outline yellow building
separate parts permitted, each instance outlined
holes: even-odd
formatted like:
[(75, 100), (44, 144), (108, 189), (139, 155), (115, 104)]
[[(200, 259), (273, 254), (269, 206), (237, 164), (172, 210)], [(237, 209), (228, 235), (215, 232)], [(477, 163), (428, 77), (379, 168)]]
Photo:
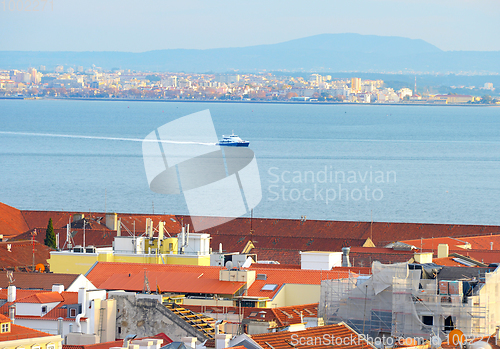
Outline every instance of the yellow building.
[(361, 78), (351, 78), (351, 92), (355, 93), (360, 92), (361, 92)]
[(188, 234), (184, 231), (177, 237), (164, 237), (162, 233), (157, 238), (148, 233), (144, 236), (116, 236), (113, 242), (113, 247), (101, 248), (76, 246), (68, 250), (58, 251), (52, 251), (48, 261), (51, 272), (58, 273), (84, 274), (97, 262), (141, 263), (152, 264), (172, 264), (189, 265), (210, 266), (210, 260), (210, 234)]
[(0, 346), (4, 349), (17, 349), (21, 348), (26, 349), (61, 349), (63, 340), (61, 336), (57, 335), (55, 336), (50, 334), (14, 324), (8, 317), (0, 314)]

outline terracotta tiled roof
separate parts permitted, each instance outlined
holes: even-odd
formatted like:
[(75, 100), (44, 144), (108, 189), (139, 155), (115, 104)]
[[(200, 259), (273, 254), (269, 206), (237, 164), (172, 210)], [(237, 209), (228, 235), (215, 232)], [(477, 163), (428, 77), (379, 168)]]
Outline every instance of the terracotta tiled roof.
[(407, 262), (413, 257), (414, 253), (413, 251), (399, 251), (388, 248), (352, 247), (349, 256), (351, 265), (358, 267), (370, 267), (374, 261), (378, 261), (384, 264), (388, 264), (402, 262)]
[[(44, 320), (57, 320), (60, 316), (64, 319), (75, 320), (73, 319), (67, 318), (67, 310), (60, 307), (69, 304), (78, 304), (78, 292), (63, 292), (57, 296), (56, 292), (52, 292), (33, 290), (16, 290), (16, 294), (17, 298), (15, 302), (7, 302), (0, 307), (0, 314), (8, 315), (9, 306), (16, 303), (44, 303), (59, 302), (59, 304), (54, 308), (42, 317), (38, 316), (24, 316), (16, 315), (16, 318)], [(7, 299), (7, 290), (0, 290), (0, 299)]]
[(86, 276), (96, 287), (105, 289), (139, 291), (143, 290), (144, 280), (144, 274), (147, 269), (147, 277), (150, 284), (154, 290), (158, 284), (162, 292), (195, 293), (233, 294), (243, 286), (244, 282), (239, 282), (219, 281), (219, 275), (220, 267), (180, 265), (147, 264), (129, 263), (115, 263), (99, 262), (88, 272)]
[(456, 257), (445, 257), (441, 258), (433, 258), (433, 263), (437, 264), (441, 266), (451, 266), (462, 267), (465, 265), (462, 263), (457, 262), (453, 259)]
[[(303, 251), (307, 250), (340, 251), (342, 247), (357, 246), (363, 246), (367, 239), (338, 238), (332, 237), (325, 238), (321, 237), (284, 236), (278, 236), (258, 234), (249, 235), (231, 234), (214, 234), (212, 237), (211, 246), (215, 251), (221, 242), (224, 250), (230, 252), (241, 252), (250, 239), (256, 248), (263, 248), (267, 249)], [(260, 257), (258, 259), (264, 259)]]
[(498, 250), (457, 250), (451, 251), (450, 249), (449, 253), (456, 253), (469, 257), (486, 264), (495, 263), (500, 263), (500, 251)]
[(406, 240), (402, 242), (414, 245), (418, 248), (421, 248), (425, 251), (433, 251), (437, 252), (438, 246), (440, 244), (448, 244), (450, 250), (462, 250), (464, 245), (469, 244), (471, 249), (492, 250), (500, 250), (500, 234), (492, 234), (476, 236), (454, 237), (433, 238), (410, 240)]
[[(17, 289), (16, 291), (16, 295), (17, 299), (20, 299), (31, 296), (34, 294), (41, 293), (47, 293), (52, 291), (34, 290), (27, 290)], [(8, 298), (8, 291), (5, 287), (5, 289), (0, 289), (0, 300), (7, 300)]]
[[(7, 242), (0, 242), (0, 270), (32, 270), (33, 258), (33, 246), (31, 241), (9, 241)], [(50, 257), (50, 248), (42, 244), (35, 241), (35, 265), (41, 263), (48, 269), (48, 265), (47, 261)], [(8, 250), (10, 245), (10, 251)]]
[[(254, 263), (249, 269), (256, 271), (256, 274), (266, 274), (266, 280), (255, 280), (248, 290), (247, 295), (253, 297), (273, 298), (280, 289), (283, 284), (297, 284), (320, 285), (322, 280), (345, 278), (349, 277), (350, 272), (343, 270), (339, 271), (335, 270), (330, 271), (320, 270), (285, 269), (261, 269)], [(278, 286), (272, 291), (262, 290), (263, 286), (267, 284), (274, 284)]]
[[(324, 340), (327, 336), (331, 341), (331, 338), (345, 338), (349, 345), (339, 344), (334, 343), (334, 347), (343, 348), (358, 349), (375, 348), (367, 342), (360, 339), (354, 343), (350, 343), (351, 338), (358, 338), (358, 334), (347, 326), (341, 323), (341, 324), (308, 328), (301, 331), (289, 332), (289, 331), (260, 334), (251, 336), (252, 339), (265, 349), (288, 349), (294, 345), (301, 348), (332, 348), (331, 342), (327, 344)], [(316, 343), (310, 341), (316, 339)], [(300, 342), (302, 338), (302, 343)]]
[(11, 324), (11, 329), (10, 333), (0, 333), (0, 342), (22, 339), (52, 336), (54, 335), (47, 333), (22, 326), (17, 325), (15, 324)]
[(10, 238), (20, 234), (29, 229), (28, 225), (25, 220), (20, 210), (17, 209), (2, 203), (0, 203), (0, 234), (3, 234), (4, 238)]
[[(44, 273), (16, 272), (14, 272), (13, 275), (14, 282), (12, 284), (16, 286), (18, 290), (21, 289), (28, 289), (47, 290), (51, 291), (54, 284), (60, 284), (64, 285), (64, 289), (67, 289), (76, 279), (80, 275), (76, 274), (66, 274)], [(9, 285), (9, 281), (7, 277), (0, 277), (0, 288), (7, 288)]]
[(272, 312), (273, 312), (277, 321), (279, 327), (283, 327), (292, 324), (296, 324), (301, 323), (301, 312), (304, 319), (313, 317), (317, 319), (318, 303), (310, 304), (284, 307), (272, 308)]
[(17, 299), (16, 303), (51, 303), (60, 302), (64, 301), (64, 298), (57, 292), (46, 292), (44, 293), (36, 293), (34, 294), (21, 299)]
[[(493, 234), (498, 234), (500, 230), (499, 226), (473, 225), (431, 224), (407, 223), (365, 222), (330, 221), (310, 220), (305, 221), (288, 219), (272, 219), (254, 218), (250, 224), (250, 218), (238, 218), (220, 225), (216, 223), (223, 222), (223, 218), (211, 217), (205, 218), (213, 222), (214, 227), (203, 231), (214, 236), (224, 234), (249, 236), (251, 223), (255, 234), (276, 237), (291, 237), (295, 236), (315, 238), (360, 239), (366, 239), (371, 236), (374, 243), (378, 246), (384, 246), (391, 242), (413, 239), (450, 236), (457, 237)], [(177, 216), (178, 219), (183, 218), (186, 223), (190, 222), (189, 216)]]
[[(62, 249), (66, 236), (66, 226), (70, 221), (75, 212), (46, 211), (22, 211), (23, 216), (26, 220), (29, 226), (29, 231), (25, 231), (15, 237), (16, 240), (27, 239), (31, 238), (30, 232), (36, 228), (38, 233), (36, 237), (37, 241), (43, 241), (45, 238), (46, 229), (49, 219), (52, 218), (55, 233), (60, 235), (60, 246)], [(85, 228), (85, 243), (87, 246), (106, 247), (112, 246), (112, 241), (116, 235), (116, 231), (111, 230), (105, 226), (106, 217), (104, 213), (84, 213), (86, 225)], [(161, 219), (165, 224), (165, 229), (173, 236), (181, 232), (181, 225), (174, 215), (152, 215), (130, 214), (118, 214), (117, 217), (132, 233), (135, 229), (136, 234), (141, 235), (145, 230), (147, 217), (152, 219), (155, 228)], [(71, 231), (77, 232), (73, 238), (75, 245), (83, 245), (83, 220), (80, 222), (72, 222)], [(122, 234), (128, 234), (127, 230), (122, 228)]]

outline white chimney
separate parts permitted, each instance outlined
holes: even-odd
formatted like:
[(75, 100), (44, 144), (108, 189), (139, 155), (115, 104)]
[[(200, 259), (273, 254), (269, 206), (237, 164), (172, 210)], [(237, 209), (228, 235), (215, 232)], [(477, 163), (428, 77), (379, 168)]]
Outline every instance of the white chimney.
[(56, 284), (52, 285), (52, 292), (56, 292), (61, 293), (64, 291), (64, 285), (60, 284)]
[(196, 348), (196, 344), (197, 338), (193, 337), (183, 337), (181, 340), (183, 344), (184, 344), (186, 348), (190, 348), (194, 349)]
[(11, 285), (9, 286), (8, 287), (8, 302), (12, 302), (16, 301), (16, 286), (12, 285)]
[(449, 248), (448, 244), (439, 244), (438, 247), (438, 258), (447, 258), (449, 255)]
[(215, 337), (215, 349), (219, 349), (228, 348), (231, 335), (227, 334), (216, 334)]

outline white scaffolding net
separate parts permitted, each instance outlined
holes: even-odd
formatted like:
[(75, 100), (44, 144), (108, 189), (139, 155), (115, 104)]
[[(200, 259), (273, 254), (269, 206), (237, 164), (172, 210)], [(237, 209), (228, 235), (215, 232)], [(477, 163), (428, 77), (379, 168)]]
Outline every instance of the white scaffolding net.
[(407, 263), (384, 265), (375, 261), (372, 266), (372, 275), (351, 275), (348, 279), (324, 280), (321, 287), (321, 297), (318, 316), (323, 317), (325, 324), (344, 322), (360, 333), (371, 336), (418, 337), (427, 339), (438, 334), (443, 340), (452, 329), (458, 328), (467, 336), (488, 336), (495, 332), (495, 328), (500, 325), (500, 315), (499, 289), (500, 273), (498, 269), (493, 272), (480, 275), (476, 278), (465, 278), (454, 280), (422, 279), (422, 269), (410, 270)]

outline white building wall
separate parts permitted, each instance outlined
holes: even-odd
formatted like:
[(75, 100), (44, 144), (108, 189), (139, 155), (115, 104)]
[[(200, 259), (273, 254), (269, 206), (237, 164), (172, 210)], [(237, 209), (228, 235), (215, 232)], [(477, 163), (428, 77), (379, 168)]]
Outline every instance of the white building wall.
[[(57, 306), (60, 302), (55, 302), (51, 303), (16, 303), (16, 315), (27, 316), (40, 316), (44, 315)], [(47, 311), (46, 312), (42, 314), (42, 306), (46, 306), (47, 307)]]

